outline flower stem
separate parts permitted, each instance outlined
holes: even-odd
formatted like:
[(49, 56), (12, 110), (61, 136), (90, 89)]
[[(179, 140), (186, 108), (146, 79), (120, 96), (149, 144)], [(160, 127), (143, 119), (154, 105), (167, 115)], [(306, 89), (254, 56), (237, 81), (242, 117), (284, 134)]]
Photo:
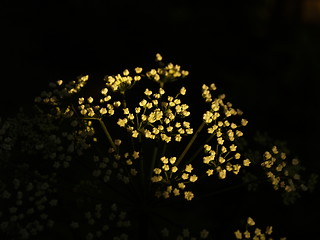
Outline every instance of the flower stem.
[(162, 151), (160, 156), (165, 156), (165, 154), (167, 149), (167, 145), (165, 142), (163, 145)]
[(108, 140), (112, 147), (113, 148), (116, 150), (117, 148), (114, 142), (113, 141), (113, 140), (105, 124), (102, 120), (103, 119), (98, 119), (99, 122), (103, 130), (106, 135)]
[(191, 139), (187, 145), (182, 153), (179, 157), (176, 163), (176, 165), (180, 165), (179, 164), (186, 154), (192, 145), (199, 134), (205, 125), (205, 122), (203, 121), (196, 131)]
[(150, 179), (152, 176), (153, 171), (155, 166), (156, 159), (158, 154), (158, 146), (156, 146), (153, 151), (152, 160), (151, 158), (150, 172), (148, 178), (149, 176), (148, 182), (149, 180), (149, 187), (151, 186), (151, 182)]
[(126, 99), (125, 91), (121, 92), (123, 96), (123, 102), (122, 103), (124, 108), (128, 107), (127, 106)]
[[(199, 154), (203, 149), (203, 145), (201, 145), (189, 159), (188, 157), (188, 160), (183, 164), (186, 165), (193, 161)], [(211, 135), (210, 138), (209, 136), (205, 142), (205, 144), (209, 142), (214, 136), (215, 135)]]

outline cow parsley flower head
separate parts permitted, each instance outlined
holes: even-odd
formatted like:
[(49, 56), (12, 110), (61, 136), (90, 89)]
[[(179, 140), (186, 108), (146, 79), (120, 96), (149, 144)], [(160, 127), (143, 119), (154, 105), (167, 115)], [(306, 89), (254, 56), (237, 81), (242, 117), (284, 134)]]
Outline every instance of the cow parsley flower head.
[(146, 73), (146, 76), (150, 79), (158, 83), (159, 83), (160, 87), (163, 87), (165, 83), (168, 83), (173, 82), (186, 77), (189, 75), (189, 72), (185, 70), (182, 70), (180, 65), (175, 65), (171, 63), (170, 63), (166, 65), (162, 62), (163, 58), (160, 54), (156, 54), (156, 61), (159, 62), (159, 67), (156, 69), (152, 69)]
[[(273, 227), (271, 226), (267, 226), (264, 228), (265, 230), (259, 227), (253, 227), (256, 225), (254, 221), (251, 217), (248, 217), (247, 219), (247, 223), (244, 231), (239, 230), (239, 229), (235, 231), (234, 232), (235, 239), (250, 239), (255, 240), (262, 239), (269, 240), (276, 239), (272, 236), (273, 234)], [(281, 240), (286, 240), (286, 237), (282, 237), (278, 239)]]
[(263, 161), (261, 164), (261, 166), (265, 172), (266, 176), (268, 180), (272, 185), (275, 190), (282, 192), (283, 199), (285, 203), (293, 202), (296, 198), (300, 197), (300, 193), (308, 190), (313, 188), (313, 180), (315, 177), (314, 175), (310, 175), (310, 179), (308, 180), (303, 176), (304, 168), (299, 164), (299, 160), (296, 158), (290, 158), (289, 154), (282, 150), (277, 146), (273, 146), (270, 151), (266, 151), (263, 155)]
[[(198, 89), (199, 100), (189, 98), (189, 89), (171, 83), (185, 78), (190, 74), (179, 65), (165, 62), (160, 54), (156, 54), (155, 58), (157, 66), (148, 70), (138, 67), (113, 75), (107, 75), (94, 91), (86, 91), (85, 87), (90, 77), (86, 75), (69, 82), (59, 80), (49, 84), (49, 90), (43, 91), (35, 99), (35, 107), (31, 114), (19, 113), (16, 118), (12, 118), (0, 123), (0, 205), (5, 207), (0, 209), (0, 236), (10, 239), (31, 239), (51, 231), (66, 232), (66, 238), (72, 235), (86, 240), (97, 239), (128, 239), (132, 235), (141, 239), (150, 239), (155, 237), (143, 235), (142, 226), (149, 226), (159, 214), (161, 221), (156, 220), (156, 231), (160, 230), (163, 238), (188, 239), (207, 239), (211, 237), (208, 230), (201, 228), (196, 230), (177, 224), (165, 225), (175, 213), (175, 209), (165, 206), (181, 201), (188, 207), (201, 199), (203, 191), (209, 191), (209, 195), (213, 193), (215, 184), (226, 183), (230, 180), (240, 180), (239, 175), (258, 165), (274, 189), (285, 194), (294, 194), (310, 189), (310, 184), (304, 180), (300, 161), (278, 147), (274, 146), (264, 153), (260, 162), (244, 151), (242, 141), (248, 122), (241, 111), (228, 101), (226, 95), (219, 93), (215, 83), (204, 84)], [(236, 239), (270, 239), (274, 229), (270, 226), (261, 229), (249, 216), (244, 230), (236, 230), (233, 234)], [(202, 188), (202, 184), (207, 181), (213, 184), (209, 187)], [(171, 213), (165, 216), (168, 208)], [(153, 230), (145, 231), (150, 235)], [(215, 207), (214, 203), (207, 207)]]
[(106, 86), (114, 92), (119, 92), (122, 94), (124, 94), (128, 89), (132, 88), (135, 83), (141, 80), (140, 72), (141, 73), (142, 72), (142, 68), (136, 68), (134, 74), (131, 75), (128, 69), (126, 69), (121, 73), (123, 74), (119, 74), (112, 76), (105, 76)]
[(226, 95), (218, 95), (215, 99), (213, 93), (217, 88), (213, 83), (209, 86), (203, 83), (202, 90), (202, 96), (207, 103), (211, 104), (209, 109), (203, 115), (203, 120), (207, 128), (207, 132), (212, 136), (210, 138), (215, 147), (212, 146), (208, 143), (204, 145), (204, 151), (206, 155), (203, 158), (203, 163), (207, 164), (209, 168), (206, 173), (209, 177), (215, 172), (217, 173), (220, 179), (225, 179), (227, 175), (227, 172), (231, 172), (238, 175), (241, 166), (249, 166), (251, 160), (247, 159), (243, 159), (239, 161), (242, 157), (240, 152), (237, 152), (237, 146), (235, 142), (238, 138), (243, 136), (242, 127), (246, 126), (248, 121), (241, 117), (242, 113), (239, 109), (235, 109), (230, 102), (225, 102)]

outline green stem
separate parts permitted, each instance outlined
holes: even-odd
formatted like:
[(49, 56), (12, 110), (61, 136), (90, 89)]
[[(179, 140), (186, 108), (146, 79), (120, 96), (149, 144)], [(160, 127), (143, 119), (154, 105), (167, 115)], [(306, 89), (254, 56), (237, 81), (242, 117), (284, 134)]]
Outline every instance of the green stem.
[[(193, 161), (199, 154), (203, 149), (203, 145), (201, 145), (193, 155), (189, 158), (188, 159), (184, 164), (185, 165), (186, 165)], [(209, 136), (205, 142), (205, 144), (209, 142), (214, 136), (215, 135), (211, 135), (210, 138)]]
[(180, 165), (179, 164), (186, 154), (192, 145), (199, 134), (205, 125), (205, 122), (202, 122), (200, 126), (198, 128), (189, 142), (182, 153), (179, 157), (176, 163), (176, 165)]
[(124, 90), (123, 92), (120, 93), (123, 95), (123, 107), (126, 108), (127, 107), (126, 98)]
[(155, 165), (158, 154), (158, 146), (156, 146), (153, 150), (153, 154), (152, 156), (151, 163), (149, 171), (148, 179), (146, 179), (148, 188), (148, 194), (147, 192), (148, 196), (146, 197), (150, 197), (151, 195), (151, 188), (152, 184), (151, 179)]
[(113, 141), (113, 140), (105, 124), (102, 120), (103, 119), (98, 119), (99, 122), (103, 130), (106, 135), (108, 140), (112, 147), (113, 148), (116, 150), (117, 148), (114, 142)]
[(152, 174), (154, 169), (157, 156), (158, 152), (158, 147), (156, 146), (153, 151), (153, 155), (151, 160), (150, 171), (150, 176), (148, 177), (152, 177)]
[(161, 154), (161, 157), (165, 155), (167, 148), (167, 143), (164, 143), (163, 146)]

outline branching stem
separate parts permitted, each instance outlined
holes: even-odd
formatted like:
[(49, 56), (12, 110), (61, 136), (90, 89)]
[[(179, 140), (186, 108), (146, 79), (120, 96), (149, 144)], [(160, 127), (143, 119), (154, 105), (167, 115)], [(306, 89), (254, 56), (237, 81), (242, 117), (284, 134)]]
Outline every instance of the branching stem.
[(205, 125), (205, 122), (202, 122), (200, 126), (198, 128), (189, 142), (182, 153), (179, 157), (176, 163), (176, 165), (180, 165), (179, 164), (182, 160), (192, 145), (199, 134)]
[(116, 150), (117, 148), (107, 128), (105, 124), (102, 119), (98, 119), (99, 122), (103, 130), (106, 135), (108, 140), (112, 147), (113, 148)]

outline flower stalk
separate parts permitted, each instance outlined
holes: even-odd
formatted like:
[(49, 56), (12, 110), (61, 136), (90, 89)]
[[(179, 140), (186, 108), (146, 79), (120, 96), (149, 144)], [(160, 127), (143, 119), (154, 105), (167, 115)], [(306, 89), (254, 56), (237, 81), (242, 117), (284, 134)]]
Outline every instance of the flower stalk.
[(202, 122), (194, 134), (185, 148), (179, 157), (176, 162), (176, 165), (180, 165), (179, 164), (187, 153), (196, 139), (199, 134), (205, 125), (205, 122)]
[(112, 148), (116, 150), (117, 148), (107, 128), (105, 124), (102, 119), (98, 119), (99, 122), (101, 127), (102, 127), (103, 131), (105, 134), (109, 142), (112, 147)]

